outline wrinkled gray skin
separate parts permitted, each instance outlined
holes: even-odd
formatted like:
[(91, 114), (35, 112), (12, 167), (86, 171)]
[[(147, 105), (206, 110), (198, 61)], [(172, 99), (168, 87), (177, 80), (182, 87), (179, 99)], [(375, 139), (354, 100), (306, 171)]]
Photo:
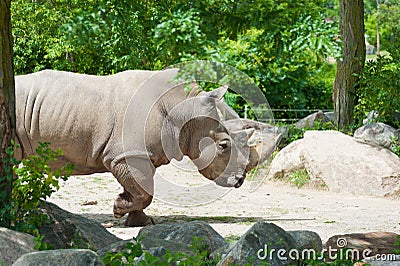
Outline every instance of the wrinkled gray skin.
[(149, 224), (152, 220), (142, 212), (151, 202), (153, 197), (153, 177), (156, 167), (169, 163), (172, 158), (179, 160), (186, 154), (194, 162), (204, 176), (214, 181), (219, 185), (229, 187), (238, 187), (243, 183), (246, 173), (248, 149), (247, 142), (254, 130), (242, 130), (229, 135), (221, 123), (215, 106), (221, 99), (227, 88), (223, 87), (207, 93), (195, 90), (185, 91), (182, 85), (171, 83), (171, 77), (175, 76), (177, 69), (161, 71), (126, 71), (114, 75), (102, 77), (47, 70), (32, 74), (16, 77), (17, 138), (21, 145), (23, 157), (33, 154), (39, 142), (50, 142), (53, 148), (60, 148), (65, 153), (54, 167), (58, 167), (68, 162), (76, 166), (74, 174), (90, 174), (110, 171), (125, 189), (114, 201), (114, 216), (119, 218), (128, 213), (125, 224), (129, 226), (139, 226)]

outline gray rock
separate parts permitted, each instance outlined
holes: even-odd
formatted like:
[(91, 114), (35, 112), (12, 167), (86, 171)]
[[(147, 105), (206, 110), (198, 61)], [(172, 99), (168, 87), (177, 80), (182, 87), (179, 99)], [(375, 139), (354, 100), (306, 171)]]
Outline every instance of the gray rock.
[[(272, 223), (262, 222), (258, 222), (249, 229), (236, 243), (221, 260), (217, 265), (221, 266), (230, 265), (244, 265), (249, 263), (252, 265), (258, 265), (268, 263), (274, 265), (285, 265), (296, 262), (290, 258), (289, 253), (292, 250), (297, 250), (295, 240), (281, 228)], [(282, 254), (283, 251), (286, 254)]]
[(330, 191), (372, 196), (383, 197), (400, 198), (400, 158), (388, 150), (383, 148), (375, 147), (368, 144), (358, 142), (356, 139), (337, 131), (307, 131), (304, 136), (303, 149), (300, 156), (302, 157), (305, 163), (305, 167), (311, 179), (317, 180), (322, 179)]
[(226, 246), (218, 249), (212, 253), (210, 254), (209, 258), (216, 262), (221, 260), (221, 258), (225, 257), (230, 250), (236, 245), (237, 241), (232, 241), (234, 242), (231, 242)]
[(335, 113), (333, 112), (324, 112), (324, 115), (328, 118), (329, 122), (332, 122), (332, 124), (335, 120)]
[(295, 241), (296, 242), (296, 246), (298, 250), (311, 249), (315, 251), (318, 253), (322, 251), (323, 245), (322, 241), (320, 237), (316, 232), (304, 230), (297, 230), (295, 231), (287, 231), (288, 235), (289, 233)]
[(284, 176), (289, 173), (300, 170), (305, 168), (304, 163), (300, 155), (303, 148), (303, 139), (298, 140), (293, 142), (288, 145), (281, 150), (279, 152), (272, 161), (270, 166), (269, 175), (268, 173), (269, 178), (279, 178)]
[(269, 178), (275, 178), (300, 167), (304, 167), (310, 177), (312, 183), (324, 183), (329, 191), (383, 197), (395, 198), (400, 198), (400, 158), (387, 149), (371, 145), (358, 141), (354, 138), (337, 131), (306, 131), (303, 139), (296, 141), (288, 146), (279, 153), (271, 163), (271, 170), (269, 174)]
[(121, 240), (121, 239), (110, 233), (99, 223), (88, 219), (79, 215), (71, 213), (60, 208), (55, 204), (47, 202), (41, 202), (40, 211), (48, 215), (50, 219), (50, 223), (40, 226), (39, 229), (40, 234), (44, 236), (43, 242), (54, 245), (54, 249), (71, 248), (89, 248), (95, 250), (99, 249)]
[[(161, 246), (159, 247), (154, 247), (150, 248), (147, 252), (153, 256), (155, 257), (162, 258), (162, 256), (166, 254), (167, 250), (163, 247)], [(135, 265), (136, 265), (141, 261), (145, 261), (145, 254), (144, 252), (141, 256), (136, 259), (135, 260)]]
[(34, 252), (35, 250), (34, 248), (35, 244), (34, 237), (28, 234), (23, 233), (0, 227), (0, 265), (10, 265), (16, 261), (19, 257), (27, 253)]
[(365, 119), (363, 119), (363, 125), (367, 125), (369, 124), (376, 123), (377, 120), (379, 116), (379, 112), (374, 110), (372, 111), (371, 111), (367, 114)]
[(389, 254), (393, 254), (393, 250), (400, 248), (399, 246), (395, 246), (394, 244), (398, 239), (399, 235), (394, 233), (388, 232), (370, 232), (368, 233), (356, 233), (340, 235), (336, 235), (329, 238), (325, 245), (325, 249), (337, 249), (341, 248), (345, 249), (354, 250), (357, 257), (354, 259), (361, 260), (366, 258), (364, 257), (372, 257), (376, 255)]
[(363, 261), (367, 263), (371, 266), (400, 266), (400, 255), (396, 255), (392, 254), (387, 256), (382, 256), (364, 259)]
[(39, 265), (44, 266), (68, 266), (72, 265), (77, 266), (99, 266), (104, 265), (97, 254), (91, 250), (83, 249), (62, 249), (58, 250), (53, 250), (37, 252), (29, 253), (22, 256), (12, 265), (15, 266), (35, 266)]
[(165, 245), (167, 242), (160, 242), (160, 240), (164, 240), (182, 244), (188, 247), (193, 241), (193, 237), (198, 237), (206, 247), (207, 251), (211, 253), (216, 250), (227, 245), (227, 243), (223, 237), (219, 234), (208, 224), (202, 221), (194, 221), (190, 222), (184, 222), (169, 224), (158, 224), (144, 227), (139, 231), (138, 236), (147, 250), (151, 248), (150, 244), (153, 245), (157, 245), (157, 243), (162, 243), (157, 246), (163, 246), (168, 249)]
[(396, 138), (400, 138), (400, 130), (396, 130), (396, 129), (390, 126), (379, 122), (377, 123), (365, 125), (357, 129), (354, 134), (354, 137), (361, 140), (372, 144), (381, 146), (390, 149), (392, 148), (392, 139)]
[(191, 250), (189, 244), (185, 243), (178, 242), (175, 240), (162, 239), (148, 235), (142, 239), (141, 238), (141, 243), (143, 250), (149, 250), (152, 248), (161, 246), (168, 250), (172, 253), (181, 252), (190, 255), (194, 254), (192, 248)]
[(314, 127), (314, 125), (316, 121), (321, 121), (319, 122), (324, 123), (331, 122), (331, 120), (325, 115), (323, 111), (319, 110), (321, 111), (319, 111), (308, 116), (302, 119), (301, 119), (295, 124), (296, 128), (299, 128)]
[(97, 254), (101, 257), (105, 256), (108, 253), (115, 254), (119, 252), (127, 252), (126, 244), (131, 243), (136, 246), (137, 242), (135, 239), (130, 239), (128, 240), (122, 240), (111, 244), (96, 251)]

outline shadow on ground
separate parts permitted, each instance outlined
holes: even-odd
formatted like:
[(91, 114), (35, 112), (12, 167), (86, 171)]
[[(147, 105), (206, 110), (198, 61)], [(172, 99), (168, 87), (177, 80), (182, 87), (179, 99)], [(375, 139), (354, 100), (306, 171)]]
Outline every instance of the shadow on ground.
[[(156, 224), (168, 223), (179, 222), (198, 221), (202, 221), (206, 222), (210, 224), (216, 223), (243, 224), (259, 222), (263, 221), (267, 222), (282, 221), (296, 221), (315, 220), (315, 218), (297, 219), (284, 218), (274, 217), (269, 218), (261, 217), (235, 216), (199, 216), (177, 215), (168, 215), (164, 216), (152, 216)], [(126, 216), (119, 219), (114, 218), (112, 214), (101, 214), (87, 213), (83, 213), (79, 214), (89, 219), (97, 221), (103, 224), (107, 224), (111, 223), (114, 225), (111, 227), (126, 227), (123, 225)]]

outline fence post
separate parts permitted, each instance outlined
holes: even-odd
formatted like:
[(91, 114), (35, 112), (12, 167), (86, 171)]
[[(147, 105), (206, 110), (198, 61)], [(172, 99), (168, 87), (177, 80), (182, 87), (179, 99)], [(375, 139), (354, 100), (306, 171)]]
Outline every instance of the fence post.
[(243, 106), (245, 107), (244, 114), (244, 119), (247, 119), (247, 117), (248, 105)]

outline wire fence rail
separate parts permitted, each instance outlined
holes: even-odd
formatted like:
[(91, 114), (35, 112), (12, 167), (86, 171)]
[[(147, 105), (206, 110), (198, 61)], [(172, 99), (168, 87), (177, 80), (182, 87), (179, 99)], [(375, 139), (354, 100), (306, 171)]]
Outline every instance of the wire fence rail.
[[(321, 111), (324, 113), (333, 112), (333, 109), (265, 109), (259, 108), (251, 109), (246, 105), (245, 104), (244, 113), (244, 117), (246, 120), (249, 116), (249, 111), (251, 110), (255, 113), (266, 113), (270, 112), (275, 122), (289, 122), (291, 123), (296, 122), (304, 117), (313, 113)], [(256, 119), (262, 122), (271, 122), (270, 119)], [(274, 118), (276, 117), (275, 113), (280, 113), (279, 118)]]

